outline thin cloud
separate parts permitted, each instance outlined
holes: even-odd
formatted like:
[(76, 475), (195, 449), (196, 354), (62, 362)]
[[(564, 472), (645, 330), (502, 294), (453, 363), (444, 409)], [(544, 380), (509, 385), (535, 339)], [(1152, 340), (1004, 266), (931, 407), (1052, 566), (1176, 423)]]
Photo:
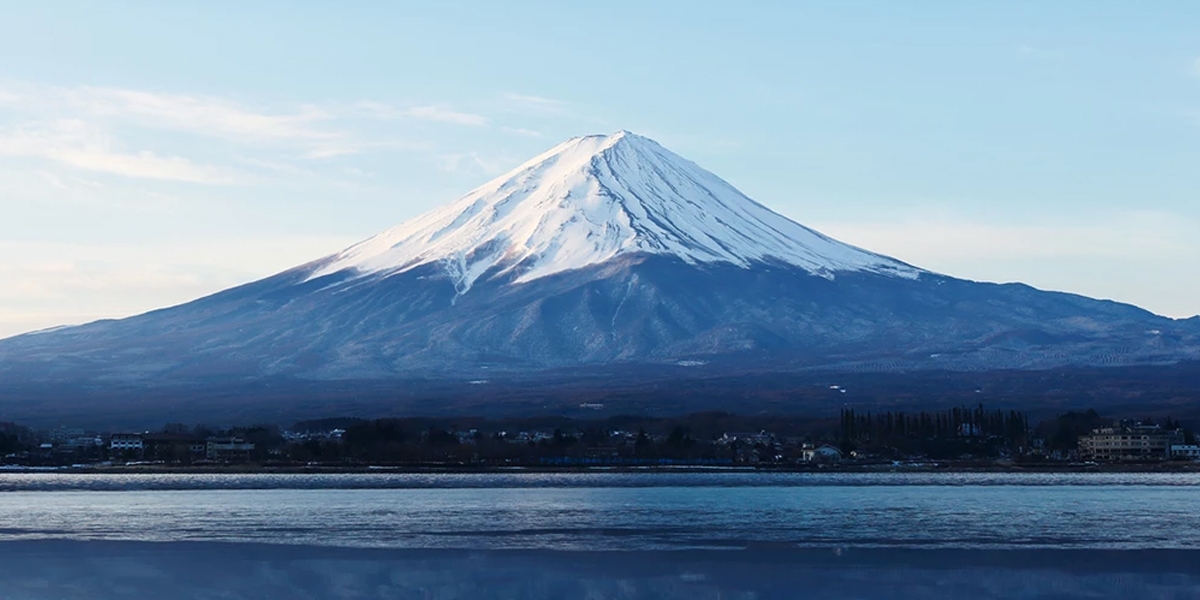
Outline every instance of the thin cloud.
[(325, 159), (358, 154), (373, 150), (429, 150), (432, 146), (426, 143), (403, 140), (382, 140), (378, 141), (356, 140), (347, 140), (343, 142), (325, 144), (304, 153), (303, 157), (309, 159)]
[[(494, 126), (487, 116), (440, 103), (400, 105), (366, 101), (349, 104), (305, 105), (263, 108), (212, 95), (150, 91), (108, 86), (62, 86), (0, 81), (0, 108), (9, 118), (7, 127), (0, 125), (0, 156), (48, 161), (74, 169), (134, 178), (209, 184), (242, 183), (263, 177), (287, 176), (310, 171), (310, 163), (388, 150), (426, 151), (440, 158), (446, 170), (494, 174), (504, 171), (503, 166), (474, 154), (441, 155), (431, 144), (411, 141), (397, 135), (407, 121), (492, 129), (503, 133), (534, 138), (542, 136), (538, 130), (514, 125)], [(492, 105), (495, 110), (547, 116), (564, 112), (565, 103), (546, 97), (512, 93)], [(230, 156), (219, 165), (203, 163), (212, 156)], [(397, 121), (395, 127), (369, 121)], [(206, 140), (219, 140), (223, 147)]]
[(488, 120), (480, 115), (456, 111), (445, 107), (432, 105), (413, 107), (400, 111), (403, 116), (414, 119), (449, 123), (472, 126), (488, 126)]
[(81, 88), (73, 93), (80, 105), (94, 114), (138, 117), (148, 119), (164, 127), (211, 135), (235, 136), (239, 139), (280, 140), (327, 140), (341, 138), (344, 133), (320, 129), (314, 124), (331, 119), (331, 115), (314, 107), (302, 107), (298, 112), (290, 114), (271, 114), (249, 111), (222, 99), (200, 96), (157, 94), (133, 90)]
[(451, 173), (480, 173), (491, 176), (500, 174), (506, 171), (507, 166), (503, 162), (485, 159), (475, 152), (458, 153), (442, 155), (442, 164), (445, 171)]
[(39, 170), (35, 173), (42, 178), (53, 187), (62, 190), (67, 190), (71, 189), (70, 186), (63, 182), (63, 180), (57, 175), (44, 170)]
[(567, 105), (565, 102), (555, 99), (534, 95), (511, 93), (507, 93), (502, 96), (508, 104), (525, 112), (529, 112), (547, 115), (561, 115), (567, 112)]
[(33, 114), (56, 114), (69, 113), (79, 117), (99, 117), (135, 123), (151, 128), (186, 132), (241, 141), (308, 140), (328, 140), (343, 137), (346, 133), (321, 127), (321, 123), (334, 118), (333, 114), (313, 106), (302, 107), (295, 112), (275, 114), (247, 109), (225, 99), (205, 95), (167, 94), (119, 88), (83, 86), (70, 88), (36, 85), (12, 85), (0, 91), (0, 105)]
[(186, 159), (173, 156), (160, 156), (147, 152), (135, 154), (123, 154), (94, 149), (68, 150), (46, 155), (46, 157), (82, 169), (131, 177), (208, 184), (227, 184), (233, 183), (237, 180), (220, 169), (196, 164)]
[[(0, 337), (67, 324), (77, 324), (101, 318), (118, 318), (176, 304), (275, 273), (344, 248), (359, 240), (353, 236), (267, 236), (232, 239), (213, 239), (189, 243), (172, 240), (155, 243), (107, 244), (62, 243), (39, 241), (0, 240), (0, 295)], [(89, 299), (85, 309), (77, 300), (82, 297)]]
[(145, 151), (133, 153), (118, 150), (110, 140), (80, 120), (59, 120), (47, 126), (18, 128), (0, 132), (0, 156), (42, 159), (80, 169), (129, 177), (208, 184), (233, 184), (236, 179), (230, 172), (214, 166), (202, 165), (178, 156), (164, 156)]
[[(488, 118), (440, 104), (400, 107), (368, 101), (355, 104), (303, 105), (274, 110), (255, 107), (211, 95), (156, 92), (114, 87), (92, 86), (69, 87), (0, 81), (0, 108), (8, 118), (8, 129), (0, 129), (0, 156), (37, 158), (76, 168), (131, 177), (201, 183), (234, 183), (249, 175), (236, 175), (234, 169), (201, 164), (185, 154), (202, 147), (206, 139), (218, 140), (238, 146), (236, 153), (252, 161), (233, 159), (232, 163), (255, 167), (255, 160), (273, 166), (260, 169), (268, 173), (286, 173), (286, 162), (304, 170), (304, 163), (384, 150), (427, 150), (429, 145), (397, 137), (396, 132), (368, 126), (362, 119), (415, 120), (470, 126), (488, 126)], [(155, 147), (136, 147), (147, 139), (144, 133), (178, 133), (200, 139), (154, 136)]]
[(1192, 241), (1193, 224), (1178, 216), (1158, 213), (1123, 213), (1090, 222), (1070, 221), (1004, 224), (984, 222), (956, 215), (938, 215), (915, 218), (900, 222), (833, 222), (821, 224), (819, 230), (838, 239), (922, 265), (947, 260), (986, 260), (1092, 258), (1153, 259), (1200, 254), (1200, 246)]
[(485, 126), (489, 123), (486, 118), (480, 115), (455, 111), (441, 106), (432, 105), (414, 107), (404, 110), (403, 114), (411, 118), (473, 126)]
[[(1200, 297), (1200, 283), (1195, 278), (1179, 277), (1179, 273), (1192, 272), (1200, 257), (1200, 245), (1194, 234), (1200, 223), (1179, 215), (1150, 212), (1126, 212), (1098, 216), (1087, 220), (1063, 217), (1015, 223), (995, 223), (960, 215), (918, 215), (895, 222), (861, 222), (817, 223), (815, 228), (837, 239), (879, 252), (936, 272), (977, 280), (1003, 282), (1020, 281), (1043, 289), (1060, 290), (1130, 303), (1164, 315), (1184, 318), (1196, 314), (1195, 298)], [(1123, 272), (1120, 278), (1103, 277), (1103, 273)]]
[(528, 129), (504, 126), (500, 128), (502, 132), (529, 137), (542, 137), (540, 132)]
[(425, 105), (400, 108), (384, 103), (366, 101), (357, 103), (355, 106), (359, 113), (372, 118), (387, 120), (402, 119), (411, 119), (482, 127), (489, 125), (489, 120), (483, 115), (459, 111), (444, 105)]
[(1016, 50), (1017, 54), (1026, 57), (1044, 56), (1048, 54), (1046, 50), (1040, 47), (1024, 43), (1016, 45)]

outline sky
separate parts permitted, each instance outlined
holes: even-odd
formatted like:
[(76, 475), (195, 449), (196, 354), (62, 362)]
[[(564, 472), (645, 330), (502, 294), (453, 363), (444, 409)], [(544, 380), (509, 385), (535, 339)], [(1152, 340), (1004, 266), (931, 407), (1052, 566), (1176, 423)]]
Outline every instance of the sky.
[(73, 2), (0, 2), (0, 336), (142, 312), (183, 302), (314, 260), (455, 198), (569, 137), (627, 129), (647, 136), (723, 177), (754, 199), (812, 228), (931, 270), (974, 280), (1012, 281), (1131, 303), (1166, 316), (1188, 317), (1200, 310), (1200, 2), (867, 2), (623, 2)]

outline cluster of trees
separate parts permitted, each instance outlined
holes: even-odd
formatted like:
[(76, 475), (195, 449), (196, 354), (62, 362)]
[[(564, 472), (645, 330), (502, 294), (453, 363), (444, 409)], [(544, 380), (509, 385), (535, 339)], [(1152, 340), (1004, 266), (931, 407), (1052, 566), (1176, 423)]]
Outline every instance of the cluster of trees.
[[(117, 459), (162, 461), (172, 464), (191, 464), (200, 459), (193, 444), (209, 438), (237, 438), (255, 445), (244, 458), (256, 463), (389, 464), (452, 463), (475, 464), (536, 464), (549, 459), (597, 463), (660, 460), (710, 462), (794, 463), (802, 457), (802, 444), (836, 443), (844, 452), (887, 459), (929, 458), (937, 460), (1010, 456), (1036, 456), (1035, 445), (1048, 453), (1076, 450), (1079, 437), (1113, 422), (1092, 410), (1066, 413), (1044, 421), (1031, 431), (1027, 414), (1016, 410), (987, 410), (982, 405), (934, 412), (863, 412), (845, 408), (837, 419), (771, 416), (745, 416), (713, 411), (677, 417), (620, 416), (592, 419), (557, 417), (489, 420), (480, 418), (332, 419), (297, 423), (289, 429), (298, 435), (287, 437), (279, 427), (267, 425), (226, 429), (170, 424), (144, 437), (146, 450), (117, 456), (105, 446), (55, 444), (52, 450), (40, 449), (38, 436), (25, 427), (0, 422), (0, 456), (24, 456), (25, 464), (75, 464)], [(1179, 422), (1169, 418), (1159, 424), (1168, 429), (1180, 428)], [(1193, 444), (1196, 438), (1188, 432), (1186, 440)]]
[(544, 459), (566, 457), (601, 461), (626, 458), (646, 459), (713, 460), (730, 458), (729, 450), (698, 441), (687, 427), (675, 424), (665, 435), (654, 435), (643, 427), (634, 432), (618, 433), (597, 424), (561, 425), (550, 431), (541, 430), (523, 431), (493, 427), (469, 429), (430, 423), (422, 419), (382, 419), (348, 424), (340, 439), (308, 439), (291, 448), (288, 453), (297, 460), (327, 462), (363, 462), (406, 463), (451, 462), (459, 463), (524, 464), (536, 463)]
[(1035, 431), (1036, 435), (1044, 441), (1044, 446), (1047, 452), (1069, 452), (1077, 449), (1079, 438), (1090, 433), (1094, 429), (1110, 425), (1113, 420), (1103, 418), (1093, 408), (1086, 411), (1069, 411), (1052, 419), (1048, 419), (1039, 424)]
[(802, 417), (741, 415), (713, 411), (674, 417), (620, 416), (580, 419), (554, 416), (525, 418), (489, 419), (463, 417), (383, 419), (375, 420), (331, 419), (298, 423), (291, 430), (319, 432), (337, 428), (346, 431), (338, 441), (313, 437), (286, 450), (296, 461), (413, 463), (428, 462), (537, 463), (549, 458), (587, 459), (688, 460), (745, 460), (753, 453), (755, 458), (781, 456), (781, 449), (764, 444), (719, 445), (713, 442), (727, 432), (768, 430), (780, 437), (820, 436), (830, 428), (833, 420)]
[(986, 410), (981, 404), (974, 408), (958, 407), (939, 412), (906, 413), (902, 412), (863, 413), (850, 409), (844, 409), (839, 420), (840, 428), (840, 445), (844, 451), (853, 451), (890, 457), (915, 456), (942, 459), (965, 457), (992, 457), (1017, 452), (1028, 445), (1030, 431), (1026, 414), (1018, 411)]
[(32, 433), (26, 428), (12, 423), (0, 422), (0, 457), (11, 454), (28, 450), (29, 445), (32, 441)]

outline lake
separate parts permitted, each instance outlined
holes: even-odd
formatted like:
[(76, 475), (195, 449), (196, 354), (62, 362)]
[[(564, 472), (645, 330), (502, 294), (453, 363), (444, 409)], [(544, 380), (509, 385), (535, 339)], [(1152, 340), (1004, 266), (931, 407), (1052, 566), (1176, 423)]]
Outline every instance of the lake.
[(15, 598), (119, 597), (102, 590), (181, 597), (689, 598), (693, 597), (798, 598), (1010, 598), (1200, 598), (1200, 474), (791, 474), (705, 473), (588, 473), (260, 475), (0, 473), (0, 574)]

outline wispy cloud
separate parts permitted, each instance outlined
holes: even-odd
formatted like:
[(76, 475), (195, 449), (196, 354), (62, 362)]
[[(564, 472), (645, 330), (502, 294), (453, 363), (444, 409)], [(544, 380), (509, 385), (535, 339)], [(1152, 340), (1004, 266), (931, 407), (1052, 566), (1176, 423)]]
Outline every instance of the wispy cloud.
[(541, 133), (537, 131), (523, 128), (517, 128), (505, 126), (500, 128), (502, 132), (528, 137), (541, 137)]
[[(8, 216), (7, 230), (45, 239), (42, 243), (0, 239), (0, 335), (98, 318), (122, 316), (177, 303), (298, 264), (358, 241), (280, 240), (274, 250), (256, 233), (251, 241), (209, 239), (228, 218), (247, 218), (247, 231), (276, 220), (279, 210), (289, 210), (288, 220), (316, 204), (327, 210), (325, 196), (341, 201), (338, 190), (354, 190), (366, 205), (405, 187), (414, 168), (430, 171), (431, 181), (420, 185), (441, 189), (442, 181), (499, 174), (519, 161), (495, 148), (429, 133), (456, 129), (535, 137), (562, 103), (547, 98), (490, 96), (481, 101), (445, 102), (425, 98), (405, 103), (331, 101), (318, 104), (284, 103), (198, 93), (103, 86), (60, 86), (0, 79), (0, 214)], [(174, 226), (170, 242), (143, 242), (125, 247), (81, 242), (76, 230), (89, 231), (92, 216), (104, 217), (121, 215), (86, 239), (137, 239), (143, 227)], [(409, 163), (392, 170), (388, 152), (414, 152)], [(502, 125), (491, 120), (492, 114), (506, 115)], [(494, 142), (498, 135), (486, 135), (483, 144)], [(436, 170), (456, 173), (451, 179)], [(198, 215), (192, 231), (190, 215)]]
[(1021, 43), (1016, 46), (1016, 51), (1019, 56), (1030, 57), (1043, 56), (1047, 54), (1046, 50), (1040, 47), (1031, 44)]
[(344, 137), (344, 132), (320, 128), (318, 124), (333, 117), (317, 107), (302, 107), (294, 113), (274, 114), (247, 110), (221, 98), (172, 94), (158, 94), (133, 90), (85, 87), (70, 91), (67, 95), (75, 105), (97, 115), (126, 116), (145, 119), (159, 126), (213, 136), (232, 137), (239, 140), (328, 140)]
[(432, 105), (409, 108), (401, 112), (406, 116), (417, 119), (475, 126), (484, 126), (488, 124), (488, 120), (480, 115), (455, 111), (445, 107)]
[(343, 141), (326, 143), (305, 152), (302, 156), (309, 159), (325, 159), (360, 154), (377, 150), (429, 150), (432, 146), (427, 143), (404, 140), (359, 140), (351, 139)]
[(245, 178), (229, 168), (204, 164), (181, 153), (196, 152), (206, 138), (274, 154), (271, 160), (334, 156), (361, 151), (366, 141), (336, 123), (337, 114), (312, 105), (276, 112), (245, 107), (229, 100), (208, 95), (170, 94), (118, 88), (86, 86), (64, 87), (24, 83), (1, 83), (0, 88), (0, 117), (7, 117), (8, 125), (0, 129), (0, 155), (41, 159), (79, 169), (136, 178), (212, 184), (230, 184)]
[(426, 105), (406, 107), (400, 107), (378, 102), (361, 102), (355, 105), (360, 113), (378, 119), (409, 119), (448, 123), (471, 126), (487, 126), (490, 122), (485, 116), (456, 110), (444, 105)]
[[(171, 93), (98, 86), (68, 87), (0, 81), (0, 156), (45, 160), (72, 168), (136, 178), (225, 185), (248, 180), (255, 174), (270, 177), (305, 171), (304, 163), (388, 150), (430, 150), (430, 144), (404, 138), (403, 125), (381, 126), (370, 122), (407, 120), (477, 127), (491, 126), (485, 116), (455, 109), (442, 103), (402, 106), (371, 102), (267, 108), (254, 107), (212, 95)], [(238, 155), (229, 164), (241, 167), (207, 165), (196, 156), (228, 156), (230, 145)], [(213, 142), (226, 144), (215, 155)]]
[[(211, 184), (229, 184), (312, 171), (305, 164), (385, 151), (418, 150), (432, 157), (445, 156), (442, 166), (451, 171), (499, 172), (499, 168), (475, 154), (461, 150), (451, 155), (429, 143), (407, 138), (405, 121), (483, 128), (525, 137), (540, 137), (542, 133), (519, 122), (494, 125), (489, 117), (445, 103), (400, 104), (372, 101), (282, 106), (254, 105), (208, 94), (173, 93), (106, 86), (58, 86), (24, 82), (0, 81), (0, 156), (44, 160), (75, 169), (142, 179)], [(540, 119), (567, 114), (565, 102), (536, 95), (509, 93), (490, 100), (489, 109), (502, 113), (517, 113)], [(322, 171), (327, 175), (346, 172), (335, 168)]]
[(1060, 258), (1156, 258), (1195, 255), (1200, 249), (1190, 233), (1197, 224), (1189, 223), (1176, 215), (1152, 212), (1126, 212), (1088, 221), (1075, 218), (1017, 223), (995, 223), (954, 214), (926, 214), (899, 222), (832, 222), (822, 224), (818, 229), (839, 239), (915, 262), (945, 260)]
[(38, 158), (85, 170), (131, 177), (208, 184), (226, 184), (236, 182), (236, 177), (228, 170), (208, 165), (202, 165), (178, 156), (162, 156), (146, 151), (131, 153), (117, 149), (111, 139), (79, 120), (59, 120), (45, 126), (21, 127), (0, 130), (0, 156)]
[(555, 99), (534, 95), (511, 93), (507, 93), (502, 96), (506, 103), (512, 107), (528, 112), (550, 115), (561, 115), (567, 112), (567, 105), (565, 102)]
[(0, 106), (31, 114), (73, 114), (80, 118), (97, 117), (136, 122), (152, 128), (189, 132), (209, 137), (220, 137), (245, 142), (281, 140), (328, 140), (343, 137), (346, 133), (322, 126), (323, 122), (329, 121), (334, 115), (317, 107), (303, 106), (294, 111), (277, 113), (248, 109), (226, 99), (204, 95), (168, 94), (118, 88), (85, 86), (71, 87), (19, 84), (0, 90)]
[(62, 178), (55, 174), (44, 170), (38, 170), (34, 173), (40, 177), (52, 186), (61, 190), (67, 190), (72, 189), (62, 179)]
[(486, 159), (476, 152), (450, 153), (442, 156), (443, 167), (445, 171), (452, 173), (480, 173), (491, 176), (504, 173), (511, 165), (501, 160)]
[[(840, 240), (902, 259), (918, 266), (957, 277), (998, 282), (1019, 281), (1039, 287), (1129, 302), (1169, 316), (1186, 317), (1196, 313), (1195, 299), (1200, 292), (1200, 282), (1177, 274), (1194, 271), (1200, 259), (1200, 243), (1194, 234), (1200, 223), (1180, 215), (1154, 212), (1121, 212), (1089, 217), (1045, 217), (1032, 221), (1000, 223), (963, 215), (919, 213), (898, 221), (814, 223), (817, 229)], [(1123, 272), (1121, 278), (1104, 277), (1109, 272)]]
[[(341, 249), (358, 240), (339, 236), (267, 236), (240, 239), (227, 239), (188, 243), (92, 244), (0, 240), (0, 301), (0, 337), (65, 324), (76, 324), (102, 318), (123, 317), (161, 307), (177, 304), (279, 271)], [(87, 298), (86, 306), (77, 302), (80, 297)]]

